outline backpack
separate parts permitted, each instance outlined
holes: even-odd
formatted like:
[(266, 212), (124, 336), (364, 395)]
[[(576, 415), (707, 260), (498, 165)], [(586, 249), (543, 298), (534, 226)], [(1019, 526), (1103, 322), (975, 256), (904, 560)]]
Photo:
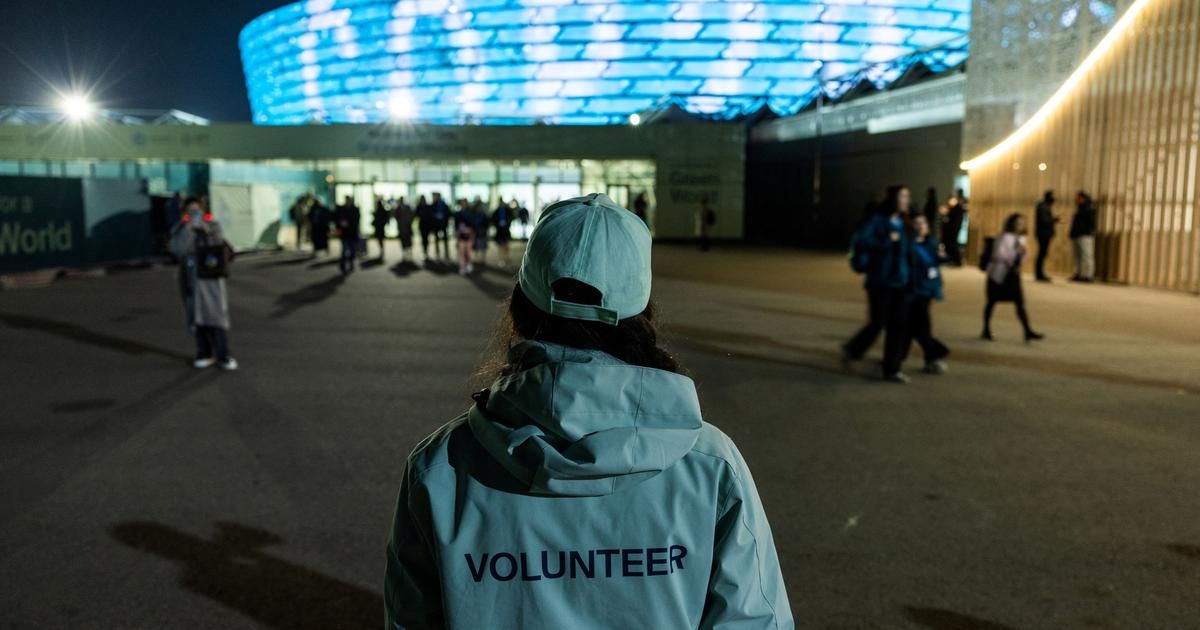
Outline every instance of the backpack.
[(984, 240), (983, 247), (979, 257), (978, 266), (980, 270), (986, 272), (990, 264), (993, 254), (995, 242), (995, 237), (986, 237)]
[(849, 260), (851, 268), (854, 272), (862, 274), (867, 272), (870, 264), (870, 256), (869, 252), (861, 248), (859, 244), (863, 227), (860, 227), (854, 234), (851, 239), (849, 255)]
[(201, 279), (216, 279), (228, 277), (228, 264), (231, 257), (231, 247), (223, 240), (215, 242), (206, 237), (197, 241), (196, 248), (196, 276)]

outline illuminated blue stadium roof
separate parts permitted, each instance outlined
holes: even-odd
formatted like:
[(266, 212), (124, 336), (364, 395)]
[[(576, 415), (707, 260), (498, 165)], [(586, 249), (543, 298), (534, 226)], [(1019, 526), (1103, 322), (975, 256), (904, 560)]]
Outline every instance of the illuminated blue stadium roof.
[(609, 124), (626, 122), (631, 114), (676, 105), (693, 114), (729, 120), (767, 108), (780, 115), (791, 115), (812, 101), (822, 87), (833, 97), (848, 86), (833, 78), (864, 73), (881, 89), (918, 61), (938, 70), (964, 62), (971, 0), (682, 1), (596, 0), (306, 0), (263, 14), (242, 29), (240, 43), (254, 121), (259, 124), (364, 123), (398, 119), (441, 124)]

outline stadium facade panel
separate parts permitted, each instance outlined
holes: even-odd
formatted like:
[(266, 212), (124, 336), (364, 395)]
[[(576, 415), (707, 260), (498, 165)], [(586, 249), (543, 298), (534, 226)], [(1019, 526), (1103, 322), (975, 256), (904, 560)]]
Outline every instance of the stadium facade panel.
[(720, 119), (738, 118), (766, 107), (780, 115), (794, 114), (824, 90), (834, 96), (844, 85), (835, 79), (870, 68), (866, 77), (882, 88), (919, 61), (935, 69), (956, 66), (965, 60), (971, 0), (845, 0), (772, 2), (591, 0), (309, 0), (290, 4), (257, 17), (241, 31), (240, 45), (254, 121), (259, 124), (368, 123), (396, 120), (442, 124), (615, 124), (628, 122), (630, 116), (675, 105), (692, 114)]

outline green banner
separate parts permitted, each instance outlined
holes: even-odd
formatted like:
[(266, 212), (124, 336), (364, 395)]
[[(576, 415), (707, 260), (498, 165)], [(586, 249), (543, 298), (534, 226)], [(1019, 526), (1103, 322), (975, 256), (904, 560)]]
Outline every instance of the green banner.
[(0, 176), (0, 273), (16, 272), (59, 267), (79, 267), (84, 260), (85, 238), (82, 181), (76, 178), (59, 178)]

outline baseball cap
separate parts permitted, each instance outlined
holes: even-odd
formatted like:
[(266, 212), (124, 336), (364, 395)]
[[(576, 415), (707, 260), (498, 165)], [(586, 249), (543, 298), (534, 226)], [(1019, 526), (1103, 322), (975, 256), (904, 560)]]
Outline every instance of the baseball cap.
[[(636, 215), (618, 205), (605, 195), (596, 193), (555, 203), (544, 210), (528, 242), (519, 273), (519, 286), (530, 301), (545, 313), (571, 319), (601, 322), (614, 325), (620, 320), (640, 314), (648, 306), (651, 289), (651, 235), (645, 223)], [(601, 295), (600, 304), (581, 304), (555, 299), (553, 285), (561, 279), (571, 279), (596, 289)]]

